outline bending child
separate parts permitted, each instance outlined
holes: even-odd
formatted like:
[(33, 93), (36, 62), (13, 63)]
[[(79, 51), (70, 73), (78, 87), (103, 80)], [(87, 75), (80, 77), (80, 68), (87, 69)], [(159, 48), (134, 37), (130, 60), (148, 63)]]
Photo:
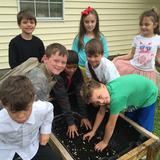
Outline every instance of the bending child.
[[(158, 91), (158, 90), (154, 82), (142, 76), (133, 74), (131, 75), (122, 76), (112, 81), (106, 85), (103, 84), (95, 81), (90, 81), (85, 85), (83, 87), (81, 91), (84, 98), (88, 103), (92, 103), (96, 105), (100, 105), (100, 108), (98, 112), (92, 129), (89, 133), (85, 134), (83, 138), (86, 139), (91, 140), (91, 139), (95, 134), (103, 119), (105, 115), (106, 110), (106, 106), (107, 104), (110, 110), (110, 113), (108, 121), (105, 127), (105, 131), (103, 139), (99, 143), (95, 145), (95, 150), (100, 151), (101, 151), (108, 146), (109, 141), (114, 131), (114, 130), (118, 116), (121, 111), (130, 111), (132, 114), (132, 119), (140, 125), (149, 131), (153, 131), (153, 127), (155, 107), (157, 99)], [(124, 88), (125, 85), (125, 90)]]
[(84, 81), (83, 78), (80, 68), (78, 66), (78, 57), (77, 53), (74, 52), (76, 51), (68, 50), (69, 55), (67, 60), (67, 64), (65, 70), (58, 76), (57, 77), (57, 82), (53, 88), (51, 94), (54, 98), (53, 103), (55, 107), (55, 115), (63, 113), (66, 117), (67, 122), (68, 126), (67, 133), (71, 139), (75, 137), (75, 135), (78, 136), (78, 131), (72, 112), (76, 112), (80, 114), (82, 118), (81, 121), (81, 125), (83, 125), (87, 128), (85, 129), (91, 129), (91, 125), (87, 117), (87, 109), (85, 104), (82, 99), (80, 95), (80, 89)]
[(160, 43), (159, 28), (159, 19), (158, 15), (154, 9), (151, 9), (151, 10), (143, 12), (141, 16), (140, 17), (139, 26), (140, 24), (140, 34), (136, 36), (135, 37), (132, 44), (132, 48), (129, 54), (127, 55), (119, 56), (114, 59), (113, 62), (117, 68), (120, 74), (120, 75), (133, 74), (137, 74), (142, 75), (152, 80), (156, 83), (155, 61), (156, 58), (158, 62), (160, 65)]
[[(3, 82), (0, 88), (0, 99), (4, 108), (0, 112), (0, 152), (0, 160), (10, 160), (15, 159), (18, 157), (25, 160), (34, 160), (43, 155), (44, 150), (46, 150), (46, 147), (44, 147), (48, 142), (51, 131), (52, 122), (53, 118), (53, 106), (51, 103), (44, 101), (34, 101), (35, 97), (35, 92), (30, 80), (24, 76), (11, 76)], [(50, 155), (58, 159), (54, 152)], [(40, 142), (40, 147), (39, 145)]]

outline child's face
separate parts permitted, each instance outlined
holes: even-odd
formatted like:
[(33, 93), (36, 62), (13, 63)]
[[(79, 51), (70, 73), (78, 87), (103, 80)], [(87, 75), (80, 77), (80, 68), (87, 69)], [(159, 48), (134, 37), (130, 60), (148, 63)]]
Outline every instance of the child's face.
[(32, 33), (34, 30), (36, 25), (34, 20), (22, 19), (19, 26), (22, 31), (22, 33), (28, 34), (32, 34)]
[(108, 91), (105, 85), (103, 84), (101, 84), (101, 87), (97, 89), (94, 89), (92, 95), (91, 99), (90, 97), (90, 102), (96, 105), (106, 105), (110, 104), (110, 96)]
[(84, 26), (86, 30), (87, 33), (92, 32), (93, 32), (94, 28), (95, 30), (96, 22), (96, 16), (92, 14), (89, 14), (84, 18), (83, 23), (84, 21)]
[(150, 37), (153, 36), (154, 32), (154, 29), (157, 25), (153, 23), (152, 17), (143, 17), (141, 24), (140, 23), (141, 34), (146, 37)]
[(7, 108), (6, 108), (8, 113), (12, 120), (16, 121), (18, 123), (25, 123), (27, 121), (31, 114), (32, 110), (32, 106), (33, 102), (29, 103), (26, 110), (15, 112), (16, 111), (11, 111)]
[(67, 60), (67, 56), (65, 54), (64, 56), (60, 55), (59, 56), (59, 52), (55, 52), (57, 53), (53, 54), (49, 57), (48, 58), (45, 54), (43, 60), (45, 65), (46, 65), (47, 70), (54, 75), (58, 75), (65, 69)]
[(64, 71), (65, 71), (66, 74), (70, 77), (72, 77), (76, 71), (77, 69), (77, 65), (75, 64), (67, 64)]
[(102, 54), (98, 54), (92, 55), (87, 54), (87, 59), (89, 63), (93, 68), (97, 67), (100, 63), (101, 59), (103, 56)]

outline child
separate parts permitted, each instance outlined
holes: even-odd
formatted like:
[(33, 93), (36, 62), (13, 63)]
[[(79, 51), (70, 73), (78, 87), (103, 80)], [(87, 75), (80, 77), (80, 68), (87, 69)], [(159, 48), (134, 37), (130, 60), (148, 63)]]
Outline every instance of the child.
[[(53, 107), (51, 103), (44, 101), (38, 101), (34, 102), (35, 96), (34, 89), (30, 81), (27, 77), (23, 76), (11, 76), (3, 82), (0, 88), (0, 99), (2, 103), (4, 108), (0, 112), (0, 152), (0, 160), (11, 160), (20, 157), (25, 160), (38, 159), (37, 154), (41, 154), (41, 157), (44, 153), (43, 152), (48, 141), (51, 130), (52, 123), (53, 117)], [(51, 156), (55, 157), (53, 152)], [(41, 146), (39, 148), (39, 142)], [(47, 157), (44, 159), (47, 160)]]
[(146, 11), (140, 16), (140, 23), (139, 21), (140, 29), (140, 35), (137, 35), (133, 40), (131, 52), (127, 55), (120, 56), (115, 58), (113, 61), (118, 70), (120, 74), (120, 75), (131, 74), (139, 74), (144, 76), (147, 77), (152, 80), (156, 83), (155, 61), (155, 58), (157, 58), (159, 64), (160, 62), (160, 57), (159, 59), (160, 53), (160, 36), (158, 36), (159, 32), (159, 18), (157, 14), (154, 9), (150, 9), (152, 10)]
[(107, 43), (103, 34), (100, 32), (99, 27), (99, 18), (97, 13), (95, 9), (90, 7), (86, 8), (81, 14), (80, 26), (79, 27), (79, 32), (77, 36), (75, 38), (72, 45), (72, 50), (76, 51), (78, 53), (79, 61), (79, 66), (84, 67), (85, 67), (86, 59), (86, 55), (84, 49), (87, 42), (91, 39), (95, 38), (100, 40), (103, 46), (104, 54), (104, 55), (107, 59), (108, 55), (108, 52)]
[(27, 10), (23, 10), (25, 11), (20, 11), (17, 15), (17, 22), (19, 27), (22, 31), (22, 33), (11, 40), (9, 44), (9, 64), (11, 68), (13, 68), (19, 65), (26, 60), (31, 57), (37, 57), (41, 63), (41, 60), (44, 54), (44, 45), (42, 41), (37, 37), (33, 35), (32, 34), (36, 26), (37, 21), (33, 14), (29, 11)]
[(26, 74), (26, 75), (31, 81), (35, 89), (36, 95), (37, 95), (37, 99), (44, 100), (49, 100), (50, 94), (50, 92), (56, 82), (56, 75), (59, 75), (65, 68), (67, 60), (68, 53), (65, 47), (62, 45), (58, 43), (54, 43), (47, 46), (44, 57), (43, 58), (43, 63), (42, 63), (37, 67), (36, 67)]
[[(95, 81), (91, 81), (82, 88), (82, 94), (85, 100), (86, 100), (90, 103), (94, 103), (96, 105), (100, 105), (100, 108), (98, 113), (97, 114), (96, 119), (94, 125), (92, 129), (89, 133), (85, 134), (83, 138), (89, 140), (94, 136), (104, 117), (106, 109), (106, 105), (108, 105), (110, 110), (109, 120), (108, 121), (105, 127), (105, 133), (103, 139), (95, 146), (95, 150), (101, 151), (107, 146), (112, 135), (113, 134), (117, 119), (120, 112), (125, 110), (132, 111), (132, 119), (140, 125), (146, 129), (150, 131), (153, 131), (154, 112), (158, 93), (158, 90), (154, 82), (142, 76), (134, 74), (130, 75), (122, 76), (112, 81), (106, 85), (103, 84)], [(135, 106), (134, 108), (132, 107)]]
[(73, 111), (79, 113), (80, 113), (81, 117), (82, 117), (81, 124), (85, 126), (87, 129), (91, 129), (91, 125), (88, 119), (87, 120), (86, 106), (83, 102), (80, 95), (80, 89), (82, 85), (83, 81), (83, 77), (80, 69), (78, 66), (78, 57), (77, 53), (74, 52), (76, 51), (68, 50), (69, 55), (67, 60), (67, 64), (65, 69), (57, 78), (57, 82), (54, 87), (52, 91), (52, 95), (54, 98), (53, 105), (54, 103), (55, 109), (55, 114), (57, 114), (64, 113), (66, 116), (66, 118), (68, 126), (67, 134), (68, 134), (70, 138), (74, 138), (76, 134), (78, 137), (78, 130), (75, 124), (72, 114)]
[(115, 79), (119, 77), (119, 74), (116, 68), (113, 63), (109, 60), (107, 58), (103, 57), (104, 52), (103, 47), (100, 41), (96, 39), (93, 39), (86, 43), (85, 50), (86, 54), (88, 63), (86, 63), (86, 74), (89, 79), (92, 78), (104, 84), (106, 84)]

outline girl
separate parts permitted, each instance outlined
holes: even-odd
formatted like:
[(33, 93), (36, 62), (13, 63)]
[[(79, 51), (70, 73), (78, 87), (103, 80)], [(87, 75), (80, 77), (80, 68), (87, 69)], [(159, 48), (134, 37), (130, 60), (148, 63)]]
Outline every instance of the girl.
[(159, 28), (159, 19), (158, 15), (155, 10), (156, 9), (151, 9), (151, 10), (143, 12), (141, 16), (140, 17), (140, 23), (139, 21), (140, 29), (140, 35), (135, 36), (135, 37), (132, 44), (132, 48), (129, 54), (117, 57), (113, 60), (113, 62), (117, 68), (120, 74), (120, 75), (131, 74), (138, 74), (147, 77), (152, 80), (156, 83), (155, 61), (156, 57), (158, 62), (160, 65), (160, 43)]
[(72, 45), (72, 50), (76, 51), (78, 53), (79, 59), (79, 64), (81, 67), (85, 67), (86, 60), (86, 56), (85, 51), (84, 49), (87, 42), (91, 39), (95, 38), (100, 40), (103, 45), (104, 51), (104, 55), (107, 59), (108, 55), (108, 52), (107, 43), (103, 34), (100, 32), (99, 27), (99, 18), (97, 13), (96, 10), (90, 7), (89, 7), (83, 11), (81, 15), (80, 25), (79, 28), (79, 32), (77, 36), (75, 38)]

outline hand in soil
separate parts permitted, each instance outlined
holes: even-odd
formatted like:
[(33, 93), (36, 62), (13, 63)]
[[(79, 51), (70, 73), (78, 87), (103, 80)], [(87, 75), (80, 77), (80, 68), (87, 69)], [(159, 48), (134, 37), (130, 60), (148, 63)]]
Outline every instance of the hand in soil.
[(91, 130), (92, 128), (92, 126), (89, 120), (87, 119), (89, 118), (83, 118), (81, 121), (81, 128), (83, 125), (86, 129), (87, 130)]
[(74, 140), (75, 136), (79, 136), (77, 127), (74, 123), (73, 125), (69, 125), (68, 127), (67, 134), (69, 137), (69, 138), (73, 138)]
[(49, 134), (40, 134), (39, 139), (41, 145), (46, 145), (48, 143), (49, 139)]
[(101, 141), (97, 144), (95, 146), (95, 150), (99, 152), (99, 151), (102, 152), (102, 150), (106, 148), (108, 144), (106, 144), (103, 140)]
[(88, 143), (90, 141), (95, 134), (95, 132), (91, 131), (89, 132), (85, 134), (84, 133), (83, 140), (84, 140), (88, 139)]

